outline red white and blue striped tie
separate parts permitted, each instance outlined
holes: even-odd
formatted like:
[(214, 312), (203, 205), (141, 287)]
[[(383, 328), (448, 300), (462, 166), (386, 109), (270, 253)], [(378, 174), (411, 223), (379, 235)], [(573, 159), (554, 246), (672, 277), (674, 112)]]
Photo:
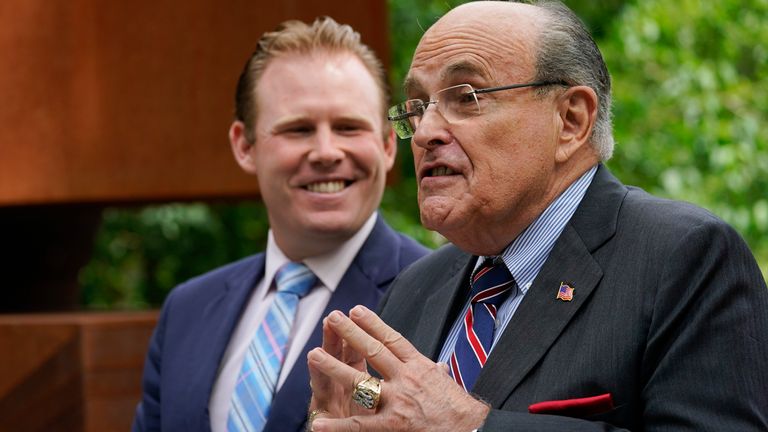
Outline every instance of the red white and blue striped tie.
[(471, 287), (470, 294), (471, 304), (464, 317), (461, 330), (456, 341), (455, 347), (450, 359), (450, 371), (455, 381), (467, 391), (471, 390), (482, 368), (486, 362), (491, 349), (494, 337), (495, 324), (498, 308), (509, 295), (511, 288), (515, 285), (515, 281), (501, 258), (496, 260), (487, 258), (471, 278)]
[(277, 292), (263, 321), (259, 327), (245, 354), (242, 367), (236, 383), (227, 424), (228, 432), (255, 432), (262, 431), (268, 417), (271, 404), (289, 340), (290, 332), (300, 298), (307, 294), (316, 283), (316, 276), (303, 264), (290, 262), (280, 267), (275, 276)]

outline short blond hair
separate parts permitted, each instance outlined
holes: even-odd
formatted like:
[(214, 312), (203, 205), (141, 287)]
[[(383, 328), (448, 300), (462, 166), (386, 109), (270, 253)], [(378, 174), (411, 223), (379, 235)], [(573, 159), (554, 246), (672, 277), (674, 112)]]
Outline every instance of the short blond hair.
[(235, 119), (244, 122), (246, 139), (250, 142), (254, 142), (254, 123), (257, 115), (256, 88), (259, 80), (271, 60), (277, 57), (292, 54), (310, 55), (316, 53), (348, 53), (357, 57), (371, 74), (378, 87), (380, 95), (382, 116), (386, 117), (386, 111), (388, 104), (388, 90), (383, 66), (371, 48), (361, 42), (360, 34), (348, 25), (343, 25), (328, 17), (319, 17), (310, 25), (297, 20), (284, 21), (275, 31), (264, 33), (259, 40), (255, 51), (247, 61), (238, 81), (235, 98)]

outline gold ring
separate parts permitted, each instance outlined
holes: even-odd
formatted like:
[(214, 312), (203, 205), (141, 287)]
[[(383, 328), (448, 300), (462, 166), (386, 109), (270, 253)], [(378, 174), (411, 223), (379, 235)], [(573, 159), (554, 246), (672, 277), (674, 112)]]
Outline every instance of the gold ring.
[(381, 393), (381, 384), (380, 380), (369, 375), (367, 378), (355, 385), (352, 397), (353, 401), (359, 405), (367, 409), (375, 409), (379, 404)]
[(315, 409), (309, 412), (307, 421), (306, 426), (306, 430), (307, 432), (311, 432), (313, 431), (312, 426), (312, 424), (316, 417), (320, 414), (328, 413), (330, 412), (324, 409)]

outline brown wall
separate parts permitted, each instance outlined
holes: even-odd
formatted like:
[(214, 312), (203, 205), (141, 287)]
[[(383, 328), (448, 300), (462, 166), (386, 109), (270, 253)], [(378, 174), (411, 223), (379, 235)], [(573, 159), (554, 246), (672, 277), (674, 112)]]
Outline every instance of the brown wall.
[(296, 18), (308, 21), (319, 15), (329, 15), (360, 30), (364, 39), (387, 63), (388, 49), (385, 1), (302, 0), (136, 0), (3, 0), (0, 7), (0, 206), (38, 203), (117, 202), (238, 196), (252, 196), (258, 192), (254, 180), (240, 172), (228, 151), (227, 130), (232, 117), (235, 82), (259, 35), (284, 19)]
[(134, 312), (130, 313), (108, 313), (0, 315), (0, 425), (0, 431), (18, 432), (47, 431), (68, 432), (82, 431), (105, 432), (129, 430), (136, 405), (140, 399), (142, 366), (150, 335), (157, 318), (157, 312)]

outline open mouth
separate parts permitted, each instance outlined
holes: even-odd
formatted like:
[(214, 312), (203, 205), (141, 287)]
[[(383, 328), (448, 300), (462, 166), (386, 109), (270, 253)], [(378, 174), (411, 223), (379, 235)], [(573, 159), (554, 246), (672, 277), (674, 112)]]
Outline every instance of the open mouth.
[(457, 173), (453, 170), (445, 166), (439, 166), (426, 171), (425, 177), (430, 177), (449, 176)]
[(327, 181), (317, 182), (311, 183), (303, 187), (307, 191), (315, 193), (336, 193), (340, 192), (353, 183), (352, 181), (335, 180), (337, 181)]

